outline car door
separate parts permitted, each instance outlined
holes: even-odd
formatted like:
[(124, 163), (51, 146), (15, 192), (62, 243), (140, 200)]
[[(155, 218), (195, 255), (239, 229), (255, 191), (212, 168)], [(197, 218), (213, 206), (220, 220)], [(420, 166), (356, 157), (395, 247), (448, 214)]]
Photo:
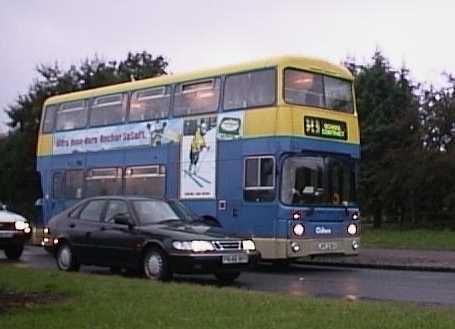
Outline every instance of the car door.
[(139, 253), (135, 251), (140, 249), (140, 238), (133, 232), (135, 232), (132, 226), (115, 223), (115, 217), (120, 214), (128, 218), (131, 223), (134, 223), (133, 218), (127, 202), (125, 200), (117, 199), (111, 199), (108, 203), (102, 224), (99, 230), (93, 233), (93, 237), (97, 244), (99, 249), (99, 254), (102, 259), (104, 265), (111, 266), (126, 266), (134, 264)]
[(94, 233), (98, 232), (102, 226), (101, 220), (104, 214), (107, 200), (103, 199), (95, 199), (87, 202), (79, 213), (78, 218), (70, 219), (69, 224), (68, 232), (73, 245), (80, 259), (80, 262), (86, 264), (92, 264), (97, 265), (103, 263), (99, 246), (94, 238)]

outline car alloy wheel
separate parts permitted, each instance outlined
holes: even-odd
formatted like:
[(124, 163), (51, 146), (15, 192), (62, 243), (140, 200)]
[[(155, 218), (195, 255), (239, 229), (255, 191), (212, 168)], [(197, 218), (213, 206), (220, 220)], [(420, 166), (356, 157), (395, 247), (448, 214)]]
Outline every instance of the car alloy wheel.
[(59, 247), (56, 255), (57, 265), (60, 270), (65, 271), (78, 271), (79, 269), (79, 265), (74, 256), (71, 248), (68, 244), (64, 243)]
[(161, 280), (163, 281), (168, 280), (173, 276), (169, 268), (168, 261), (166, 255), (160, 249), (153, 248), (146, 251), (143, 262), (144, 269), (144, 273), (147, 278), (157, 280)]
[(5, 254), (9, 260), (17, 260), (21, 257), (23, 250), (24, 246), (22, 245), (10, 245), (12, 246), (7, 246), (4, 251), (5, 253)]

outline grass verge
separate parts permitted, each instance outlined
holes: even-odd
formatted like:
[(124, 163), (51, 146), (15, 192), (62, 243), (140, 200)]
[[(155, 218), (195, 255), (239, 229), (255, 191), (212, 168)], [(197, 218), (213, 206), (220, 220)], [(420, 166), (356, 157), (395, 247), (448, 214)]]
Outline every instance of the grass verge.
[(391, 229), (372, 229), (368, 228), (362, 232), (362, 246), (367, 247), (409, 249), (443, 250), (455, 250), (455, 232), (450, 230), (411, 229), (407, 230)]
[(222, 288), (176, 283), (164, 283), (150, 282), (144, 279), (133, 279), (114, 276), (107, 276), (15, 268), (11, 266), (1, 266), (0, 271), (0, 290), (33, 291), (44, 291), (61, 294), (67, 297), (64, 303), (32, 306), (0, 313), (1, 328), (91, 328), (130, 328), (134, 329), (149, 328), (214, 328), (335, 328), (340, 329), (371, 328), (452, 328), (455, 321), (455, 313), (453, 309), (408, 304), (369, 302), (354, 302), (320, 299), (312, 299), (286, 295), (252, 292), (230, 288)]

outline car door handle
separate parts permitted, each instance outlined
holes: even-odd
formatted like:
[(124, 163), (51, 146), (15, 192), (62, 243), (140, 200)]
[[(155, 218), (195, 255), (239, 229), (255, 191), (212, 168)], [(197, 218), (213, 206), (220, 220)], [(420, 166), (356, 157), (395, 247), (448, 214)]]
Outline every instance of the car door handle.
[(101, 231), (105, 231), (106, 229), (106, 227), (105, 226), (101, 226), (100, 229)]
[(74, 223), (72, 223), (68, 226), (71, 228), (75, 228), (76, 224)]

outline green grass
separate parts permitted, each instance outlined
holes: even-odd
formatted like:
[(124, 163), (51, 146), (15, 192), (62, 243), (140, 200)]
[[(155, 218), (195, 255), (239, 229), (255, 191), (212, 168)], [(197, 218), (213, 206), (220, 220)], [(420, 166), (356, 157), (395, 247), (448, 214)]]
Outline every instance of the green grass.
[(400, 303), (354, 302), (307, 298), (286, 295), (252, 292), (230, 288), (221, 288), (181, 283), (164, 283), (150, 282), (144, 279), (90, 274), (63, 273), (54, 271), (24, 269), (2, 265), (0, 269), (0, 289), (9, 289), (63, 293), (68, 297), (67, 301), (54, 305), (40, 306), (36, 305), (25, 309), (16, 309), (0, 314), (1, 328), (89, 328), (129, 328), (133, 329), (150, 328), (192, 328), (196, 329), (237, 328), (329, 328), (333, 329), (380, 328), (453, 328), (455, 321), (455, 309), (441, 308)]
[(396, 248), (403, 249), (416, 249), (439, 250), (455, 250), (455, 231), (447, 230), (411, 229), (407, 230), (389, 229), (367, 229), (362, 232), (362, 243), (364, 247)]

